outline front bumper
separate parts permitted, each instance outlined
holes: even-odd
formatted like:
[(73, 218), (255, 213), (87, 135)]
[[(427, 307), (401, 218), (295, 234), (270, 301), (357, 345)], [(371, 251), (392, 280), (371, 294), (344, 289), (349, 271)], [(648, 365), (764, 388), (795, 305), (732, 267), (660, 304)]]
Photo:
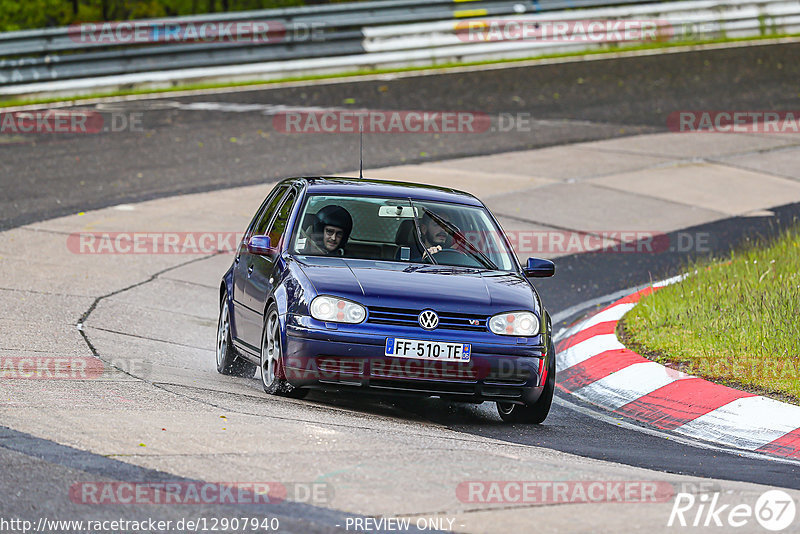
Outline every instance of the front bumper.
[[(361, 331), (357, 328), (343, 325), (313, 326), (300, 323), (288, 315), (284, 353), (284, 372), (287, 380), (293, 385), (300, 387), (320, 387), (329, 386), (442, 397), (470, 402), (478, 402), (486, 400), (531, 403), (537, 400), (543, 389), (540, 373), (543, 368), (544, 349), (533, 340), (518, 340), (514, 338), (505, 343), (490, 342), (498, 337), (490, 333), (470, 333), (447, 331), (428, 332), (384, 327), (379, 331)], [(388, 357), (383, 354), (387, 336), (473, 344), (470, 362), (444, 362), (433, 360)]]

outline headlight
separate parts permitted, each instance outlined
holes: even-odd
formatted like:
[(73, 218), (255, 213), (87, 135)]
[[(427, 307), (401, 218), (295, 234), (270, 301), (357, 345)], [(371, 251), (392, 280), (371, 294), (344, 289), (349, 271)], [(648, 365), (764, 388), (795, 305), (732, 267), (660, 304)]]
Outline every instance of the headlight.
[(310, 307), (310, 312), (312, 317), (318, 320), (329, 322), (351, 323), (353, 324), (362, 322), (366, 316), (366, 309), (361, 305), (351, 301), (329, 296), (318, 296), (312, 300)]
[(520, 336), (533, 336), (539, 333), (539, 320), (533, 313), (525, 311), (516, 311), (495, 315), (489, 319), (489, 327), (492, 332), (499, 335)]

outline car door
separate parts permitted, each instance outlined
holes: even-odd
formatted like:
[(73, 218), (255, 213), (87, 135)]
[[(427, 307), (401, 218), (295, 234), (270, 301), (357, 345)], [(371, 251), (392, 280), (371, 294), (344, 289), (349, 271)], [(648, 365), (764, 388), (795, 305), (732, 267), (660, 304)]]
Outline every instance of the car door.
[[(249, 345), (260, 348), (263, 323), (263, 316), (266, 306), (266, 300), (272, 291), (276, 262), (280, 261), (279, 253), (264, 255), (248, 254), (245, 259), (247, 274), (242, 299), (248, 314), (244, 324), (243, 340)], [(298, 196), (296, 189), (290, 189), (288, 193), (282, 198), (273, 216), (265, 227), (258, 225), (255, 229), (253, 235), (268, 235), (273, 247), (279, 248), (285, 235), (289, 220)]]
[(234, 262), (233, 279), (233, 288), (234, 311), (233, 316), (236, 341), (247, 343), (246, 347), (252, 351), (257, 351), (259, 347), (248, 342), (253, 337), (246, 332), (256, 329), (255, 322), (261, 323), (260, 312), (248, 307), (249, 301), (246, 297), (246, 287), (251, 273), (247, 271), (254, 265), (251, 256), (247, 248), (247, 243), (252, 235), (263, 235), (274, 216), (283, 198), (289, 189), (289, 185), (284, 185), (275, 188), (264, 202), (245, 233), (238, 247)]

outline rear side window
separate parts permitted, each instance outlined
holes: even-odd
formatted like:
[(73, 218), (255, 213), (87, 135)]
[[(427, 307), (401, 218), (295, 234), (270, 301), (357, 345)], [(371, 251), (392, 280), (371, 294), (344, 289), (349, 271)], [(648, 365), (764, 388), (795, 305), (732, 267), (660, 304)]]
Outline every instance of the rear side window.
[(297, 197), (297, 193), (293, 190), (288, 194), (278, 210), (277, 214), (266, 233), (270, 237), (270, 241), (274, 246), (278, 246), (284, 236), (287, 224), (290, 217), (295, 200)]
[(253, 230), (252, 235), (267, 235), (267, 230), (275, 212), (289, 186), (284, 186), (274, 195), (260, 215), (260, 217)]

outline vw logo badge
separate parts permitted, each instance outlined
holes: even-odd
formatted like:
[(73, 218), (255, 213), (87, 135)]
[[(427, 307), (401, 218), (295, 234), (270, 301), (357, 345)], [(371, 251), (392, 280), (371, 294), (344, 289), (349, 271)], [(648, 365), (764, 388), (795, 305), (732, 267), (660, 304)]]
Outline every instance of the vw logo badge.
[(425, 310), (420, 313), (418, 320), (421, 327), (427, 330), (431, 330), (436, 328), (439, 323), (439, 318), (437, 314), (432, 310)]

